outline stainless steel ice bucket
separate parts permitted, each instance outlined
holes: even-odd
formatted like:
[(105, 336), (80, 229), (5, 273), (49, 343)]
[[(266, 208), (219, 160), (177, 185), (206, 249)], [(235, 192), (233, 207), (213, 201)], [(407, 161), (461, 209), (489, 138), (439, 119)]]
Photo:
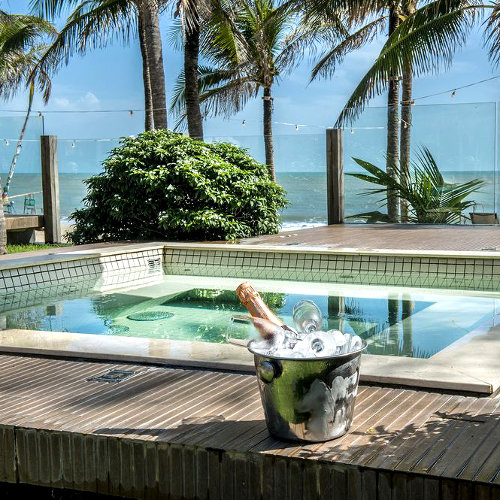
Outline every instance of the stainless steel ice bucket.
[(347, 432), (352, 422), (355, 399), (358, 387), (361, 354), (366, 346), (365, 342), (360, 350), (351, 353), (328, 358), (309, 358), (287, 359), (261, 355), (252, 349), (253, 340), (247, 347), (253, 353), (257, 376), (267, 427), (272, 435), (281, 439), (310, 441), (311, 442), (327, 441), (341, 436)]

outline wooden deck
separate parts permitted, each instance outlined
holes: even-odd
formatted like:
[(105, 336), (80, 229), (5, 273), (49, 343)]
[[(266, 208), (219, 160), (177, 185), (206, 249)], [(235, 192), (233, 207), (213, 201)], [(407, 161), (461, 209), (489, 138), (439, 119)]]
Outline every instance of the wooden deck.
[[(352, 429), (346, 436), (330, 442), (302, 446), (273, 439), (266, 430), (256, 383), (253, 376), (221, 372), (173, 369), (108, 363), (0, 355), (0, 481), (117, 495), (133, 498), (266, 499), (438, 499), (500, 499), (500, 398), (480, 398), (368, 386), (360, 386)], [(138, 373), (121, 383), (87, 381), (110, 368), (132, 369)]]
[(308, 229), (283, 232), (279, 234), (243, 239), (239, 243), (255, 245), (278, 245), (319, 246), (331, 248), (352, 248), (382, 250), (396, 250), (461, 251), (500, 251), (500, 226), (470, 225), (440, 226), (384, 224), (344, 224), (346, 225), (324, 226)]

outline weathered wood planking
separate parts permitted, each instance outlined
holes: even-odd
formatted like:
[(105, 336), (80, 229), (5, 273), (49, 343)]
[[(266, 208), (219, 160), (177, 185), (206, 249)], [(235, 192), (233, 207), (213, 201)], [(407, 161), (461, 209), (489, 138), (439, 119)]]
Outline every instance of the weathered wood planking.
[(472, 225), (457, 225), (449, 226), (404, 224), (339, 224), (330, 226), (324, 226), (301, 230), (287, 231), (274, 235), (259, 236), (240, 240), (240, 243), (255, 245), (274, 245), (313, 246), (336, 248), (350, 248), (382, 250), (386, 249), (416, 251), (420, 250), (433, 251), (484, 251), (488, 250), (495, 252), (500, 250), (500, 226)]
[[(281, 442), (269, 436), (265, 426), (257, 385), (252, 376), (220, 372), (149, 367), (140, 365), (0, 355), (0, 481), (71, 489), (136, 498), (309, 499), (337, 498), (362, 499), (500, 498), (500, 398), (480, 398), (369, 386), (360, 386), (353, 424), (348, 434), (332, 442), (304, 444)], [(116, 366), (137, 371), (136, 375), (118, 384), (90, 382), (89, 378)]]

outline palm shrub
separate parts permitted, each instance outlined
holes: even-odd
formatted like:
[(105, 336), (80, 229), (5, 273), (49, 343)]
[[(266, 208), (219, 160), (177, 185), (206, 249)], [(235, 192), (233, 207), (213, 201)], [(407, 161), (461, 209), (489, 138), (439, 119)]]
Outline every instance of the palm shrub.
[[(449, 183), (445, 181), (432, 154), (427, 148), (422, 147), (416, 155), (416, 161), (411, 162), (410, 172), (402, 172), (400, 168), (396, 167), (396, 177), (368, 162), (357, 158), (352, 159), (368, 173), (355, 173), (347, 174), (362, 180), (382, 187), (367, 190), (365, 194), (378, 194), (383, 193), (387, 196), (392, 196), (405, 200), (408, 205), (408, 222), (426, 224), (449, 224), (460, 223), (465, 216), (463, 212), (477, 204), (472, 200), (466, 198), (476, 192), (485, 184), (485, 180), (476, 179), (463, 183)], [(350, 217), (364, 219), (368, 222), (391, 222), (389, 216), (378, 211), (355, 215)]]
[(280, 210), (287, 205), (283, 189), (270, 179), (267, 168), (250, 157), (245, 150), (233, 145), (222, 143), (208, 144), (166, 130), (147, 131), (135, 137), (125, 137), (104, 162), (104, 171), (86, 181), (88, 189), (83, 208), (74, 212), (75, 229), (71, 236), (73, 243), (78, 244), (103, 241), (166, 239), (179, 240), (231, 239), (278, 232), (280, 223)]

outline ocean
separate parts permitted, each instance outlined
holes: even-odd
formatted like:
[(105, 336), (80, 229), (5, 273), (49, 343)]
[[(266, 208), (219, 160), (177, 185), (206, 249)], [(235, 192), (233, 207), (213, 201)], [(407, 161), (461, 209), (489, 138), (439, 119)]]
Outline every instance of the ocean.
[[(326, 174), (321, 172), (277, 172), (277, 181), (285, 188), (290, 204), (282, 214), (282, 229), (295, 229), (311, 227), (327, 224), (326, 191)], [(60, 191), (60, 209), (61, 217), (64, 222), (70, 222), (72, 211), (83, 206), (82, 201), (86, 193), (86, 187), (83, 180), (94, 174), (74, 173), (61, 173), (59, 177)], [(378, 201), (381, 195), (367, 195), (362, 192), (371, 186), (367, 183), (349, 176), (345, 177), (345, 212), (347, 216), (374, 210), (382, 210)], [(495, 186), (495, 176), (493, 171), (455, 172), (450, 171), (444, 174), (445, 180), (452, 182), (463, 182), (476, 178), (481, 178), (487, 181), (486, 186), (479, 192), (474, 195), (474, 200), (478, 203), (477, 211), (495, 211), (497, 205), (496, 198), (498, 190)], [(23, 213), (24, 196), (17, 197), (14, 195), (26, 193), (35, 193), (37, 213), (41, 213), (42, 202), (41, 189), (41, 176), (36, 174), (15, 173), (10, 191), (16, 213)]]

